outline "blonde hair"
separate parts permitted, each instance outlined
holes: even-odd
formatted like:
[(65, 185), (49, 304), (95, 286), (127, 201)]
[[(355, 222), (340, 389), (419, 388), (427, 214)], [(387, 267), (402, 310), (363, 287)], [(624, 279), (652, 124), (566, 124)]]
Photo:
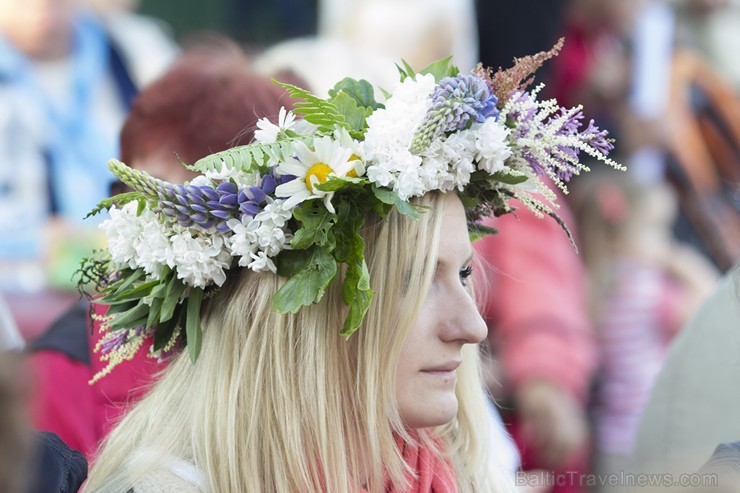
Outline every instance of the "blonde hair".
[[(212, 492), (248, 492), (356, 491), (366, 478), (368, 491), (384, 491), (387, 479), (401, 487), (409, 474), (396, 444), (396, 436), (413, 442), (398, 413), (395, 396), (395, 373), (401, 347), (423, 301), (435, 270), (441, 218), (446, 204), (439, 194), (429, 194), (419, 202), (430, 208), (417, 222), (393, 212), (384, 221), (368, 217), (362, 232), (366, 242), (366, 254), (375, 296), (361, 328), (347, 340), (339, 333), (346, 311), (337, 282), (328, 290), (320, 303), (300, 310), (296, 315), (281, 315), (272, 310), (271, 298), (284, 280), (274, 275), (244, 271), (232, 274), (224, 287), (204, 306), (202, 351), (196, 365), (190, 362), (186, 351), (176, 358), (146, 398), (134, 407), (107, 439), (89, 477), (85, 492), (125, 491), (172, 456), (190, 460), (204, 474)], [(487, 433), (474, 432), (487, 423), (485, 400), (479, 373), (477, 347), (469, 345), (464, 352), (464, 362), (458, 370), (459, 414), (451, 424), (419, 434), (426, 447), (442, 442), (441, 451), (453, 466), (461, 492), (497, 491), (487, 459)], [(153, 451), (136, 459), (135, 450)]]

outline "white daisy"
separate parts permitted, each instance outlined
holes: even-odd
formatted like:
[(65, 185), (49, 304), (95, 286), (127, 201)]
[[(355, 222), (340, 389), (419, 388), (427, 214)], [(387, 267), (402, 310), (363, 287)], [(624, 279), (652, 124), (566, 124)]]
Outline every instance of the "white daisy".
[(283, 205), (286, 209), (291, 209), (305, 200), (317, 198), (323, 198), (326, 207), (332, 214), (336, 212), (331, 203), (334, 193), (319, 190), (316, 185), (326, 182), (329, 177), (346, 177), (354, 167), (354, 161), (349, 160), (352, 154), (352, 150), (341, 146), (339, 142), (327, 137), (322, 137), (314, 140), (314, 150), (309, 149), (303, 142), (296, 142), (294, 146), (295, 157), (289, 162), (279, 164), (275, 169), (282, 175), (294, 175), (296, 179), (278, 186), (275, 193), (277, 197), (286, 199)]
[(347, 176), (355, 178), (365, 175), (365, 163), (364, 152), (361, 143), (355, 140), (350, 136), (348, 131), (343, 127), (337, 127), (334, 133), (334, 138), (339, 142), (342, 147), (350, 149), (352, 153), (350, 156), (349, 161), (353, 162), (353, 168), (348, 172)]
[(277, 141), (280, 134), (291, 128), (295, 123), (295, 116), (292, 111), (286, 111), (285, 107), (281, 107), (278, 118), (278, 124), (276, 125), (265, 118), (260, 119), (257, 123), (258, 130), (254, 131), (254, 136), (257, 141), (261, 143), (272, 143)]

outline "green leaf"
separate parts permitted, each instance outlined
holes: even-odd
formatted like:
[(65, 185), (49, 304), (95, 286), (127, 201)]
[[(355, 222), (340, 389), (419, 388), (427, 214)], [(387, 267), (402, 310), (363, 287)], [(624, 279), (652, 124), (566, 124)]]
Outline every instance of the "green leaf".
[(160, 323), (165, 322), (173, 316), (175, 309), (185, 289), (185, 285), (179, 280), (174, 272), (171, 273), (167, 282), (159, 320)]
[(466, 194), (459, 194), (459, 197), (465, 209), (470, 209), (474, 208), (479, 205), (481, 201), (478, 197), (471, 196)]
[[(111, 315), (125, 312), (131, 309), (137, 305), (137, 301), (126, 301), (128, 302), (123, 302), (116, 304), (109, 304), (106, 313), (107, 315)], [(97, 300), (96, 303), (105, 304)]]
[(304, 250), (283, 250), (276, 258), (275, 262), (278, 275), (284, 277), (292, 277), (306, 266), (310, 258), (309, 254)]
[(490, 235), (494, 235), (498, 234), (498, 230), (492, 227), (477, 223), (468, 223), (468, 230), (470, 242), (473, 243), (477, 241)]
[(408, 216), (415, 220), (419, 218), (417, 209), (408, 202), (401, 199), (395, 191), (384, 188), (380, 188), (373, 186), (372, 190), (375, 196), (382, 202), (390, 205), (394, 205), (401, 214)]
[(341, 334), (348, 337), (359, 327), (369, 307), (373, 294), (370, 289), (369, 274), (364, 256), (365, 242), (359, 232), (364, 222), (363, 209), (357, 202), (351, 201), (340, 202), (337, 214), (338, 218), (335, 233), (337, 237), (337, 247), (334, 253), (336, 260), (348, 264), (342, 288), (342, 294), (345, 304), (349, 305), (349, 310), (342, 329)]
[(128, 269), (123, 269), (119, 274), (118, 280), (108, 285), (102, 292), (106, 295), (94, 301), (94, 302), (104, 304), (109, 304), (111, 299), (115, 297), (116, 295), (124, 292), (130, 288), (135, 282), (145, 276), (145, 272), (141, 269), (134, 270)]
[(359, 106), (366, 108), (370, 108), (374, 110), (385, 107), (376, 101), (374, 96), (375, 94), (373, 86), (366, 80), (362, 79), (358, 81), (352, 78), (346, 77), (335, 85), (329, 92), (329, 97), (334, 98), (341, 92), (346, 94), (356, 101)]
[(331, 229), (336, 219), (335, 215), (330, 213), (321, 201), (306, 201), (293, 210), (293, 217), (301, 223), (301, 228), (296, 231), (291, 242), (291, 247), (296, 250), (303, 250), (308, 248), (313, 245), (324, 246), (329, 246), (333, 249), (335, 239)]
[(220, 171), (223, 166), (249, 173), (265, 168), (273, 162), (283, 162), (293, 155), (293, 145), (295, 141), (307, 141), (306, 136), (270, 143), (256, 143), (248, 145), (234, 147), (202, 158), (186, 168), (202, 173), (213, 171)]
[(365, 245), (364, 240), (359, 233), (364, 221), (362, 208), (355, 201), (342, 201), (338, 207), (335, 234), (337, 241), (337, 245), (333, 256), (340, 262), (350, 264), (354, 264), (364, 259), (364, 249)]
[(150, 295), (152, 299), (146, 325), (147, 328), (151, 327), (157, 324), (161, 313), (161, 309), (164, 299), (166, 284), (162, 282), (151, 291)]
[(319, 132), (327, 134), (333, 132), (335, 126), (347, 127), (343, 116), (332, 102), (320, 98), (312, 94), (308, 91), (293, 85), (279, 82), (273, 79), (273, 83), (283, 88), (290, 94), (291, 98), (303, 99), (303, 102), (297, 103), (296, 102), (294, 112), (302, 115), (305, 120), (318, 126)]
[(314, 187), (322, 191), (329, 192), (349, 188), (363, 189), (365, 185), (369, 183), (365, 178), (344, 177), (340, 178), (336, 177), (329, 177), (326, 182), (314, 185)]
[(369, 290), (357, 290), (356, 294), (351, 302), (347, 317), (344, 323), (340, 334), (346, 337), (350, 337), (360, 326), (368, 310), (372, 300), (373, 295), (373, 291), (368, 289)]
[(141, 284), (134, 288), (119, 294), (117, 293), (113, 296), (108, 298), (110, 302), (116, 302), (140, 299), (149, 295), (156, 286), (160, 285), (162, 281), (156, 280)]
[(328, 247), (315, 247), (309, 252), (305, 252), (308, 259), (304, 268), (296, 274), (289, 278), (273, 297), (273, 308), (280, 313), (295, 313), (303, 306), (308, 306), (321, 300), (327, 287), (337, 274), (337, 264)]
[(418, 72), (421, 74), (432, 74), (438, 84), (442, 78), (458, 75), (459, 69), (452, 64), (452, 56), (447, 57), (432, 63), (420, 71)]
[(403, 68), (396, 63), (397, 70), (398, 69), (401, 76), (401, 81), (404, 81), (408, 77), (413, 77), (416, 75), (413, 69), (406, 61), (402, 59)]
[(199, 288), (192, 288), (187, 299), (186, 317), (186, 321), (185, 325), (188, 350), (192, 363), (196, 363), (202, 344), (202, 333), (200, 321), (200, 311), (203, 295), (203, 290)]
[(144, 318), (145, 319), (149, 310), (149, 306), (142, 302), (141, 300), (137, 305), (130, 309), (118, 315), (111, 321), (110, 326), (113, 330), (120, 328), (131, 328), (140, 325), (140, 319)]
[(156, 328), (154, 334), (153, 346), (155, 351), (164, 348), (171, 339), (175, 329), (180, 322), (182, 308), (181, 304), (176, 307), (172, 317), (167, 322), (156, 324)]
[(495, 180), (507, 184), (512, 185), (516, 185), (527, 181), (528, 177), (519, 175), (512, 175), (505, 173), (501, 172), (497, 172), (490, 176)]
[(338, 111), (342, 116), (348, 127), (350, 135), (354, 138), (358, 139), (362, 139), (364, 134), (363, 132), (367, 127), (366, 118), (372, 114), (372, 109), (361, 106), (351, 97), (344, 92), (340, 92), (334, 97), (330, 101), (335, 104)]
[(120, 194), (101, 200), (96, 207), (87, 214), (84, 219), (95, 216), (104, 210), (108, 211), (114, 205), (120, 207), (131, 201), (136, 200), (144, 201), (145, 197), (141, 192), (135, 191)]

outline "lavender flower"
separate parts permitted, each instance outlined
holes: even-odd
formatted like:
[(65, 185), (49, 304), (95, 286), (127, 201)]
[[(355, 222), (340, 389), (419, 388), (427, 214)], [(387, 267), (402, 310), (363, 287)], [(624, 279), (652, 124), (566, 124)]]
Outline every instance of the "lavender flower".
[(116, 330), (110, 337), (102, 340), (100, 350), (102, 354), (106, 354), (117, 351), (130, 340), (135, 337), (143, 335), (147, 332), (146, 325), (140, 325), (133, 328), (124, 328)]
[(519, 91), (514, 93), (501, 113), (512, 122), (519, 155), (530, 167), (535, 174), (545, 174), (556, 180), (558, 186), (569, 181), (571, 177), (586, 168), (580, 161), (579, 157), (581, 150), (593, 157), (619, 167), (607, 157), (613, 146), (607, 136), (607, 132), (596, 127), (591, 120), (586, 130), (581, 130), (584, 117), (581, 107), (566, 109), (559, 106), (554, 100), (537, 102), (534, 93)]
[(411, 146), (411, 153), (418, 154), (427, 149), (433, 140), (442, 134), (466, 128), (474, 121), (480, 123), (491, 117), (495, 117), (499, 114), (496, 105), (498, 100), (491, 92), (485, 81), (481, 78), (471, 74), (443, 78), (432, 93), (432, 106), (428, 111), (425, 119), (415, 134)]

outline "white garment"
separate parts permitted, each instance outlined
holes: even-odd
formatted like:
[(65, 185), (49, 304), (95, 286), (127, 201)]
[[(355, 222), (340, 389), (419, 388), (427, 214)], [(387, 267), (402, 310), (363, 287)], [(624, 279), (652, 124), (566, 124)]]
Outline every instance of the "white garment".
[(205, 479), (200, 471), (190, 462), (177, 458), (171, 457), (166, 462), (163, 468), (157, 469), (146, 475), (134, 484), (134, 493), (208, 493), (208, 488)]
[(698, 471), (719, 443), (735, 442), (740, 439), (740, 353), (740, 268), (736, 267), (725, 276), (716, 292), (707, 300), (674, 340), (662, 370), (659, 375), (641, 421), (629, 472), (663, 473), (668, 472), (684, 473)]

